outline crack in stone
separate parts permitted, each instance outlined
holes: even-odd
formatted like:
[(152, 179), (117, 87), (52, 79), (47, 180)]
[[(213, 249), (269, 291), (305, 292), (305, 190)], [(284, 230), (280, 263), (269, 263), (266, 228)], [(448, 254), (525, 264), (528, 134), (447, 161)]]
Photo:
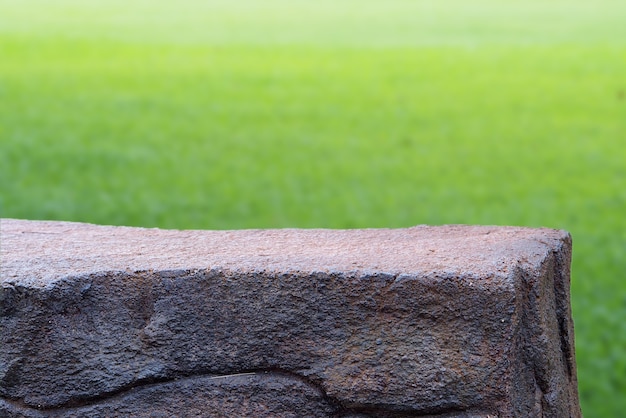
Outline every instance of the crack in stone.
[(236, 373), (218, 375), (207, 373), (198, 373), (175, 377), (163, 378), (148, 378), (139, 380), (113, 391), (86, 398), (75, 398), (63, 404), (51, 407), (40, 407), (29, 405), (22, 399), (11, 399), (0, 396), (0, 412), (2, 412), (3, 403), (12, 407), (13, 412), (19, 413), (26, 417), (37, 417), (41, 414), (51, 413), (78, 412), (83, 408), (94, 406), (119, 398), (135, 389), (148, 388), (188, 379), (203, 378), (210, 380), (215, 380), (260, 375), (273, 375), (297, 380), (318, 392), (322, 400), (336, 411), (328, 416), (337, 418), (346, 417), (363, 417), (371, 416), (384, 418), (423, 417), (485, 417), (490, 416), (483, 413), (474, 416), (471, 412), (461, 408), (449, 408), (434, 410), (397, 409), (397, 407), (386, 405), (353, 405), (347, 406), (339, 400), (328, 395), (322, 385), (300, 374), (279, 368), (268, 368), (264, 369), (247, 370)]
[(562, 272), (567, 269), (566, 263), (564, 263), (558, 252), (554, 251), (552, 255), (554, 259), (554, 265), (553, 269), (554, 279), (554, 289), (555, 305), (559, 331), (561, 352), (567, 369), (568, 377), (571, 379), (573, 375), (573, 360), (574, 356), (572, 347), (570, 343), (569, 326), (567, 321), (569, 301), (567, 295), (568, 295), (565, 284), (566, 277)]
[(121, 387), (113, 391), (107, 392), (91, 397), (77, 397), (65, 403), (48, 407), (38, 407), (27, 404), (23, 399), (13, 399), (0, 396), (0, 399), (21, 409), (27, 409), (41, 411), (59, 411), (71, 409), (77, 409), (82, 407), (91, 406), (123, 395), (134, 389), (148, 387), (175, 382), (187, 379), (191, 379), (204, 377), (210, 380), (216, 380), (236, 377), (272, 374), (296, 379), (317, 390), (322, 396), (326, 400), (330, 401), (340, 407), (339, 403), (328, 395), (322, 386), (299, 374), (278, 368), (247, 370), (235, 373), (224, 374), (222, 375), (204, 372), (180, 375), (175, 377), (139, 379), (127, 385)]

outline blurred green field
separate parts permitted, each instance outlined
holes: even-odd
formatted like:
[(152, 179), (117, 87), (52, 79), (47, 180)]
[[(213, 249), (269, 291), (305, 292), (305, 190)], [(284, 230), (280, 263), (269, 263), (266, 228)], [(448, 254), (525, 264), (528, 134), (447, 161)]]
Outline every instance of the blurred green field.
[(626, 157), (626, 2), (614, 0), (582, 1), (370, 1), (220, 1), (180, 0), (175, 2), (68, 0), (0, 0), (0, 216), (5, 217), (64, 220), (170, 228), (383, 227), (454, 223), (544, 226), (569, 230), (574, 238), (572, 296), (581, 400), (586, 417), (619, 417), (626, 408)]

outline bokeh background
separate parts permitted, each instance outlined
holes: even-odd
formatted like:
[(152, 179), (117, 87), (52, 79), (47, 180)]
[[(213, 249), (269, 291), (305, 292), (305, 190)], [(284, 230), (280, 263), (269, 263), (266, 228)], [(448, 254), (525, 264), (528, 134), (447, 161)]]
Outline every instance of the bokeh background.
[(570, 230), (574, 240), (572, 294), (581, 400), (586, 417), (619, 417), (626, 411), (626, 61), (626, 3), (622, 0), (571, 1), (423, 0), (252, 0), (163, 2), (128, 0), (0, 0), (0, 208), (2, 217), (63, 220), (146, 227), (216, 229), (303, 227), (341, 228), (388, 227), (450, 223), (543, 226)]

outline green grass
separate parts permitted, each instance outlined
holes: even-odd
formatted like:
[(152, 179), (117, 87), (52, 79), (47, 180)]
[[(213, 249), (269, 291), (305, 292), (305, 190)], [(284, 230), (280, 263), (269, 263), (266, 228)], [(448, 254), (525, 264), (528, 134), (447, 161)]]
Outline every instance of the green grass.
[(626, 207), (626, 23), (626, 3), (619, 1), (412, 1), (306, 1), (168, 2), (0, 0), (0, 207), (2, 217), (53, 219), (172, 228), (359, 227), (399, 227), (420, 224), (470, 223), (545, 226), (570, 230), (574, 238), (572, 297), (581, 399), (586, 417), (618, 417), (626, 408)]

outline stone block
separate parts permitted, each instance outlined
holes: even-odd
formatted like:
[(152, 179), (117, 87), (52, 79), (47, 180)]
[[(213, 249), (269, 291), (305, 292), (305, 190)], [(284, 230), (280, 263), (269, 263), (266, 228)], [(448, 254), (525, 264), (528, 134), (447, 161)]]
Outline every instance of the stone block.
[(571, 238), (565, 231), (510, 227), (454, 226), (419, 226), (407, 229), (183, 231), (103, 226), (75, 223), (1, 219), (0, 224), (0, 417), (164, 416), (509, 417), (580, 417), (569, 294)]

